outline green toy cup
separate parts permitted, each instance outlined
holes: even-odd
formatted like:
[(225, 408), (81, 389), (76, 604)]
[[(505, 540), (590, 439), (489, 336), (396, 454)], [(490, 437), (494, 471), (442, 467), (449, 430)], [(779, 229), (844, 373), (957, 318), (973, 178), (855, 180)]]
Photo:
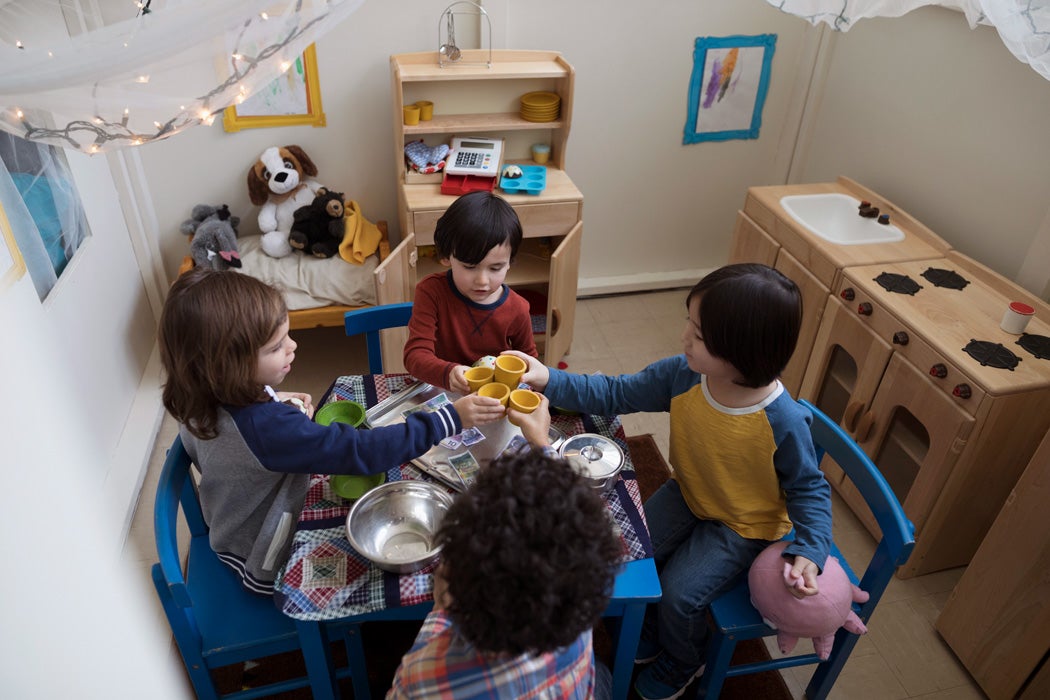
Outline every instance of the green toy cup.
[(365, 420), (365, 408), (357, 402), (349, 400), (339, 400), (327, 404), (316, 412), (314, 419), (317, 424), (324, 425), (329, 425), (334, 422), (346, 423), (356, 427), (360, 426)]
[(333, 475), (330, 479), (332, 490), (338, 495), (347, 500), (356, 500), (373, 488), (385, 482), (386, 473), (365, 476), (357, 475)]

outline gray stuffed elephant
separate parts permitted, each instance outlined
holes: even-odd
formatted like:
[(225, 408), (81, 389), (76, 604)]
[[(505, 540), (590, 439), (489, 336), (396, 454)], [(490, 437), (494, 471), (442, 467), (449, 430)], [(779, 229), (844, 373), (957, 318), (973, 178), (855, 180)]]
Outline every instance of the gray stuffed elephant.
[(226, 203), (217, 208), (209, 205), (199, 204), (193, 208), (192, 217), (179, 225), (182, 232), (193, 237), (190, 247), (192, 257), (197, 266), (206, 266), (218, 270), (224, 270), (231, 267), (239, 269), (242, 265), (236, 243), (237, 234), (236, 229), (240, 221), (239, 217), (232, 216)]

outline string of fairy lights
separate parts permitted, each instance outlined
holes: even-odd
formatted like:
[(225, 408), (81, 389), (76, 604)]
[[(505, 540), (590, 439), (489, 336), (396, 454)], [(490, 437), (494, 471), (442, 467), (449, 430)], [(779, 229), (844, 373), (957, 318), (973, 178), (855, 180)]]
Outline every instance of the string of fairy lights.
[[(88, 119), (75, 119), (62, 126), (47, 126), (44, 115), (35, 116), (34, 111), (16, 106), (7, 108), (5, 115), (8, 123), (18, 125), (25, 140), (58, 143), (93, 154), (108, 147), (135, 146), (170, 137), (188, 127), (201, 124), (208, 125), (229, 106), (242, 103), (250, 94), (246, 82), (260, 67), (270, 65), (275, 56), (283, 55), (286, 48), (297, 41), (316, 24), (328, 18), (327, 11), (306, 20), (295, 14), (298, 21), (276, 40), (251, 54), (240, 47), (243, 39), (254, 18), (243, 24), (229, 58), (230, 75), (205, 93), (196, 97), (186, 105), (180, 105), (178, 113), (165, 121), (153, 121), (153, 131), (133, 127), (130, 122), (131, 110), (126, 107), (114, 119), (98, 115)], [(140, 18), (151, 13), (149, 0), (137, 2)], [(282, 60), (279, 67), (282, 74), (289, 69), (294, 61)], [(150, 76), (143, 74), (135, 78), (135, 82), (148, 83)], [(267, 12), (259, 12), (257, 21), (270, 21)], [(26, 50), (22, 41), (16, 41), (16, 48)]]

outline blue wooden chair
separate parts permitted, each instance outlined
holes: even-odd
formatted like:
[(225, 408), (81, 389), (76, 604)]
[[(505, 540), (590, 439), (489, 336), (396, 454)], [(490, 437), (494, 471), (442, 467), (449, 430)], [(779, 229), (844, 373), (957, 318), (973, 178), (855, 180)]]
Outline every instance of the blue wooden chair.
[[(853, 606), (859, 617), (866, 623), (882, 596), (896, 569), (907, 561), (915, 544), (913, 525), (907, 518), (897, 498), (874, 463), (842, 429), (815, 406), (802, 399), (801, 403), (814, 414), (811, 430), (820, 460), (825, 453), (834, 460), (862, 495), (877, 521), (883, 536), (859, 581), (836, 546), (832, 551), (854, 582), (871, 596), (866, 603)], [(700, 678), (698, 697), (717, 698), (725, 679), (729, 677), (810, 664), (818, 664), (804, 695), (810, 700), (826, 698), (859, 638), (843, 629), (838, 630), (829, 660), (822, 662), (812, 653), (731, 666), (730, 662), (737, 642), (776, 635), (776, 631), (765, 624), (750, 602), (750, 592), (745, 578), (743, 582), (714, 601), (710, 608), (714, 623), (714, 631), (708, 649), (705, 672)]]
[[(271, 598), (251, 593), (244, 588), (235, 573), (219, 560), (211, 548), (195, 485), (190, 475), (191, 459), (177, 436), (168, 451), (159, 480), (155, 502), (154, 523), (159, 562), (152, 567), (153, 581), (197, 697), (203, 700), (220, 698), (211, 674), (211, 669), (302, 649), (294, 621), (280, 612)], [(304, 676), (221, 696), (231, 698), (255, 698), (309, 686), (309, 680)], [(180, 504), (191, 534), (185, 577), (181, 565), (176, 528)], [(329, 640), (329, 630), (325, 628), (325, 639)], [(349, 674), (345, 667), (340, 675)]]
[(346, 336), (354, 336), (364, 333), (366, 337), (366, 345), (370, 374), (383, 374), (383, 363), (380, 339), (380, 331), (386, 329), (407, 326), (412, 313), (412, 302), (404, 302), (377, 306), (345, 312), (344, 321)]

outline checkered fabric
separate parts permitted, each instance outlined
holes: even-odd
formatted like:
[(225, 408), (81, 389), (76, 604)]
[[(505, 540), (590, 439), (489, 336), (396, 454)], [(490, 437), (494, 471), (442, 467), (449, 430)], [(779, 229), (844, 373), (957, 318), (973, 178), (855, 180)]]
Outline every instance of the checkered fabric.
[[(345, 522), (351, 504), (331, 491), (328, 475), (313, 475), (293, 540), (291, 557), (275, 579), (276, 602), (285, 614), (300, 620), (329, 620), (426, 602), (432, 598), (434, 564), (415, 573), (399, 575), (383, 571), (353, 550), (346, 537)], [(601, 434), (614, 440), (624, 452), (627, 461), (618, 481), (605, 498), (610, 517), (618, 529), (625, 561), (651, 557), (652, 551), (637, 482), (619, 417), (558, 415), (552, 418), (552, 425), (568, 436), (586, 432)], [(348, 399), (371, 407), (417, 380), (406, 374), (383, 375), (339, 377), (327, 391), (321, 403)], [(434, 481), (409, 463), (387, 472), (387, 481), (410, 479)]]

